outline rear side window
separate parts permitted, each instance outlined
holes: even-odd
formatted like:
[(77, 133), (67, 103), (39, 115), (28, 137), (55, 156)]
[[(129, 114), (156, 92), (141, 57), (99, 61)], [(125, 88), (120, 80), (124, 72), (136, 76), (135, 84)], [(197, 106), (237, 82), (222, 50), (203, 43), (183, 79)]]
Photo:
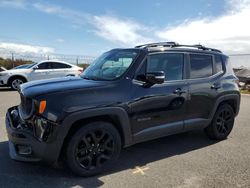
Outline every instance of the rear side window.
[(52, 67), (55, 69), (60, 69), (71, 68), (71, 66), (66, 64), (54, 62), (52, 62)]
[(215, 59), (216, 73), (223, 71), (222, 60), (221, 56), (217, 55), (215, 55)]
[(149, 56), (147, 64), (147, 72), (164, 71), (165, 75), (165, 79), (166, 81), (175, 80), (182, 80), (183, 78), (183, 69), (184, 55), (180, 53), (161, 53), (159, 54), (153, 54)]
[(203, 78), (211, 76), (213, 73), (213, 63), (212, 56), (207, 55), (191, 54), (190, 55), (190, 78), (192, 79), (199, 78)]

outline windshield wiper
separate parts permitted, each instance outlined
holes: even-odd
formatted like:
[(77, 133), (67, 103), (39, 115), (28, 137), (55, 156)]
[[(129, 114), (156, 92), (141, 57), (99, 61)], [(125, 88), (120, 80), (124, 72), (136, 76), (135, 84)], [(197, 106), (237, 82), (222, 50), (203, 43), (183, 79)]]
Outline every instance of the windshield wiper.
[(108, 79), (100, 78), (101, 77), (91, 76), (92, 77), (88, 76), (84, 75), (85, 76), (80, 76), (84, 79), (89, 80), (102, 81), (110, 81)]
[(87, 76), (81, 76), (82, 78), (88, 80), (92, 80)]

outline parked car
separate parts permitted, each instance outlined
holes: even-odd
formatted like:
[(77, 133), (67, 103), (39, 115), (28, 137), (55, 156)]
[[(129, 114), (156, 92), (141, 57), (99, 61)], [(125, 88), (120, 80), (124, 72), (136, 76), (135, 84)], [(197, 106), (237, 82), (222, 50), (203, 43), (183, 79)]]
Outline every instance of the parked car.
[(0, 74), (0, 86), (6, 86), (10, 87), (14, 90), (18, 89), (20, 85), (26, 82), (36, 80), (47, 79), (60, 77), (71, 76), (75, 76), (79, 75), (82, 71), (83, 70), (82, 68), (63, 61), (53, 60), (45, 60), (47, 61), (42, 61), (38, 63), (31, 64), (21, 68), (19, 68), (3, 71)]
[(50, 163), (54, 163), (63, 158), (70, 169), (75, 173), (81, 176), (89, 176), (97, 174), (111, 167), (120, 154), (121, 148), (127, 147), (137, 143), (146, 141), (169, 135), (197, 129), (204, 129), (209, 138), (219, 140), (226, 139), (233, 127), (235, 118), (239, 111), (240, 99), (240, 94), (237, 84), (237, 79), (229, 65), (228, 57), (218, 50), (198, 45), (181, 45), (174, 43), (156, 43), (152, 44), (142, 45), (129, 49), (115, 49), (105, 53), (86, 69), (80, 77), (61, 78), (27, 83), (22, 85), (20, 91), (21, 105), (9, 108), (6, 117), (6, 125), (9, 141), (10, 158), (20, 161), (44, 161)]

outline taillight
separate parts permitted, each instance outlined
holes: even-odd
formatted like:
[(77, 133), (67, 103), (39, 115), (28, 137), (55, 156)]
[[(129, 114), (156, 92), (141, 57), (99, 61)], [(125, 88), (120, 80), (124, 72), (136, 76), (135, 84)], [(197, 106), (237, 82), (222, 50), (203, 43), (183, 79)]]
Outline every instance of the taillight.
[(235, 79), (234, 81), (239, 87), (239, 79)]
[(81, 73), (83, 72), (83, 69), (81, 69), (77, 70)]

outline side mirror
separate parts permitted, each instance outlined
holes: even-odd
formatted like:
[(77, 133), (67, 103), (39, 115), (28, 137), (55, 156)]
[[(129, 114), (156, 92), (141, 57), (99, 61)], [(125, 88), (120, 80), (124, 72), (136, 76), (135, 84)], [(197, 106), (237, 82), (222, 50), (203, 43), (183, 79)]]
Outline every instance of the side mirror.
[(38, 66), (35, 66), (31, 68), (34, 70), (38, 69)]
[(164, 83), (165, 79), (165, 73), (162, 71), (159, 71), (155, 72), (150, 72), (146, 73), (146, 80), (147, 86), (151, 86), (155, 84), (160, 84)]

